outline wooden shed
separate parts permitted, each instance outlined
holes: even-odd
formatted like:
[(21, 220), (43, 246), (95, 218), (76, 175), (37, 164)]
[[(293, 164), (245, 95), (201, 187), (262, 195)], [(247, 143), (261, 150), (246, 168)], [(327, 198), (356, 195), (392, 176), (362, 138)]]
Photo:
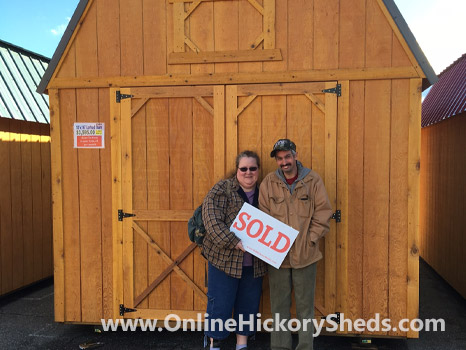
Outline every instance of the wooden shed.
[(52, 214), (50, 168), (50, 134), (48, 97), (37, 93), (36, 89), (49, 63), (49, 59), (45, 57), (19, 47), (10, 43), (0, 40), (0, 217), (0, 295), (4, 295), (53, 275), (52, 247)]
[(420, 175), (421, 202), (420, 209), (420, 252), (423, 259), (466, 299), (466, 256), (463, 251), (466, 246), (466, 210), (465, 206), (466, 184), (465, 176), (466, 168), (466, 53), (459, 58), (439, 75), (439, 81), (434, 84), (422, 104), (421, 157), (423, 164)]
[[(170, 313), (193, 319), (206, 311), (206, 262), (187, 238), (186, 222), (212, 185), (234, 167), (234, 158), (239, 150), (252, 149), (262, 155), (262, 177), (277, 166), (269, 154), (275, 140), (286, 136), (297, 143), (300, 160), (323, 176), (333, 207), (341, 212), (341, 222), (334, 221), (322, 247), (325, 257), (319, 264), (316, 304), (316, 316), (341, 312), (348, 318), (390, 317), (393, 321), (418, 317), (418, 233), (421, 85), (435, 82), (436, 77), (392, 0), (119, 0), (81, 0), (39, 89), (50, 96), (52, 128), (52, 179), (54, 211), (55, 319), (60, 322), (99, 323), (101, 318), (163, 318)], [(73, 124), (77, 122), (105, 123), (105, 149), (73, 149)], [(263, 319), (270, 314), (267, 286), (265, 282), (262, 306)], [(379, 335), (417, 337), (417, 333), (395, 331)]]

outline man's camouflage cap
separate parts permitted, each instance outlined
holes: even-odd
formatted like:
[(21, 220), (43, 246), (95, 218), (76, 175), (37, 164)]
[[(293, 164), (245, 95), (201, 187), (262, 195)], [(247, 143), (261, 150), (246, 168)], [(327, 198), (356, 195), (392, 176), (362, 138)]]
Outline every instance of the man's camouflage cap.
[(296, 153), (296, 147), (295, 143), (288, 139), (280, 139), (275, 143), (272, 151), (270, 155), (273, 159), (274, 158), (277, 151), (295, 151)]

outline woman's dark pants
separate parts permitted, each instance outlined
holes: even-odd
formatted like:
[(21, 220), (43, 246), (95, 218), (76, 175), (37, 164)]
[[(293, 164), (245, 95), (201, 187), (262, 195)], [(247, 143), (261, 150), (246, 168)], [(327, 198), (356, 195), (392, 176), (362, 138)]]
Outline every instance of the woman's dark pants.
[[(206, 336), (214, 339), (221, 340), (228, 337), (229, 331), (225, 329), (224, 325), (227, 320), (232, 318), (232, 313), (236, 326), (235, 333), (248, 336), (255, 334), (255, 327), (262, 289), (262, 277), (254, 278), (252, 266), (242, 267), (242, 277), (238, 279), (230, 276), (208, 263), (208, 295), (207, 314), (208, 326), (205, 331)], [(241, 331), (240, 328), (240, 314), (245, 322)], [(222, 320), (222, 329), (218, 322), (212, 322), (215, 320)], [(253, 320), (252, 327), (248, 321)]]

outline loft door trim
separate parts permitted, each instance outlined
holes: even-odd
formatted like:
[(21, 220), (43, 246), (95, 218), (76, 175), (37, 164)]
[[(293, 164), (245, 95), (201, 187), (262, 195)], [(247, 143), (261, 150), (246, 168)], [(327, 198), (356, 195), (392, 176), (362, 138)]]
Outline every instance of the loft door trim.
[[(173, 52), (168, 54), (168, 64), (214, 63), (225, 62), (281, 61), (282, 57), (281, 50), (275, 48), (275, 0), (263, 0), (263, 5), (259, 4), (256, 0), (246, 0), (250, 5), (259, 12), (262, 17), (262, 32), (248, 45), (251, 49), (247, 50), (225, 51), (202, 51), (196, 43), (186, 34), (185, 27), (185, 23), (202, 2), (221, 1), (219, 0), (168, 0), (173, 7)], [(258, 49), (262, 43), (264, 48)], [(185, 51), (187, 47), (192, 51)]]

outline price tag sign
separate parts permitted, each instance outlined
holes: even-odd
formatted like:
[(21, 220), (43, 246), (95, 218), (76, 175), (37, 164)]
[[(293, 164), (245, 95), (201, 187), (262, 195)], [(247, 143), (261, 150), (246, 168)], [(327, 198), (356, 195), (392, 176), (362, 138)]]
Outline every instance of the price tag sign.
[(105, 128), (104, 123), (74, 123), (74, 148), (105, 148), (104, 137), (105, 132)]

